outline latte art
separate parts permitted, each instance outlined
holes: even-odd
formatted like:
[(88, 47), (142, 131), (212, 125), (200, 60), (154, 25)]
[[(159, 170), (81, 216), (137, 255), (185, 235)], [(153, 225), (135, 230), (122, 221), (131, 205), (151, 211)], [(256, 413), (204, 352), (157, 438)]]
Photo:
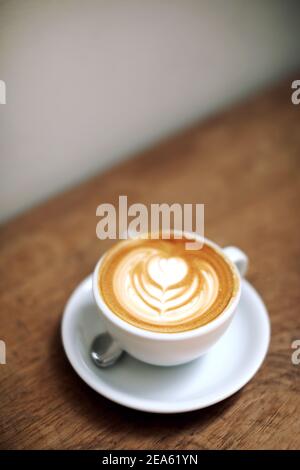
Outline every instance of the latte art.
[(197, 269), (190, 268), (184, 258), (176, 257), (167, 258), (161, 246), (160, 248), (137, 249), (129, 253), (121, 260), (114, 279), (114, 290), (120, 303), (138, 317), (156, 322), (173, 322), (184, 318), (199, 310), (204, 311), (214, 302), (218, 291), (218, 279), (212, 267), (203, 261), (199, 261)]
[(195, 328), (210, 321), (223, 311), (233, 295), (235, 283), (233, 270), (221, 255), (208, 245), (204, 245), (201, 250), (190, 251), (185, 249), (186, 240), (165, 240), (137, 239), (119, 243), (106, 254), (99, 272), (99, 286), (105, 301), (112, 311), (126, 321), (136, 326), (154, 331), (171, 332), (183, 331)]

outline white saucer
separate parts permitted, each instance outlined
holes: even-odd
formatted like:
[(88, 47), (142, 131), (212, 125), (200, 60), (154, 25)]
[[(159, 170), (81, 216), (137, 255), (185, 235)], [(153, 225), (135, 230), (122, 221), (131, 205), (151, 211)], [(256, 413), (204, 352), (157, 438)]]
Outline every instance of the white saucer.
[(204, 356), (185, 365), (170, 367), (150, 366), (125, 354), (113, 367), (106, 369), (98, 369), (92, 362), (89, 356), (90, 346), (94, 336), (105, 329), (92, 295), (92, 279), (90, 275), (74, 290), (65, 308), (62, 324), (62, 338), (65, 351), (70, 362), (77, 373), (89, 386), (107, 398), (128, 407), (149, 412), (162, 413), (179, 413), (207, 407), (229, 397), (243, 387), (254, 375), (261, 365), (266, 355), (270, 339), (270, 326), (268, 314), (262, 300), (255, 290), (247, 281), (243, 281), (241, 301), (238, 311), (230, 327), (216, 345)]

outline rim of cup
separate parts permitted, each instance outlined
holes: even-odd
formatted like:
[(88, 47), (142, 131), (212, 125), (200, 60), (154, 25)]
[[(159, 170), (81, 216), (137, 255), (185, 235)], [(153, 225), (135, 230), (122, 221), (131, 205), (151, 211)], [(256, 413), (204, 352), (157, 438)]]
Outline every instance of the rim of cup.
[[(94, 297), (98, 307), (106, 318), (121, 329), (135, 336), (156, 340), (174, 341), (174, 340), (190, 338), (207, 334), (220, 326), (230, 318), (238, 304), (241, 293), (241, 276), (236, 266), (223, 251), (222, 248), (210, 240), (204, 237), (200, 237), (190, 232), (182, 232), (183, 236), (191, 237), (195, 240), (201, 241), (215, 249), (226, 261), (231, 267), (236, 275), (236, 278), (238, 282), (238, 288), (231, 298), (228, 304), (222, 312), (217, 317), (205, 324), (193, 329), (174, 333), (163, 332), (159, 332), (143, 329), (135, 326), (127, 322), (121, 318), (110, 309), (105, 302), (100, 292), (98, 280), (99, 276), (99, 269), (105, 257), (106, 251), (98, 261), (94, 269), (92, 286)], [(172, 233), (180, 232), (173, 229)], [(121, 241), (117, 239), (117, 243)]]

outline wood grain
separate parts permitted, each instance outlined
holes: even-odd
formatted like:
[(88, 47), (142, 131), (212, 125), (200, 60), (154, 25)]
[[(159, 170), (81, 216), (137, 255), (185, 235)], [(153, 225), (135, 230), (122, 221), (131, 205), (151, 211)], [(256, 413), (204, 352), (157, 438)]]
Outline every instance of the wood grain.
[[(1, 258), (0, 277), (0, 336), (7, 344), (7, 365), (0, 365), (0, 447), (7, 449), (60, 448), (111, 449), (115, 448), (168, 449), (205, 449), (300, 448), (300, 367), (291, 363), (291, 342), (300, 337), (299, 307), (300, 303), (300, 251), (299, 242), (300, 164), (300, 106), (291, 105), (289, 81), (280, 86), (162, 143), (157, 146), (28, 212), (3, 226), (0, 233)], [(248, 278), (262, 295), (269, 310), (272, 326), (272, 338), (269, 353), (263, 367), (244, 389), (232, 397), (207, 409), (176, 416), (149, 415), (124, 408), (101, 397), (84, 384), (72, 370), (64, 355), (60, 337), (60, 322), (65, 303), (78, 282), (91, 272), (98, 258), (111, 242), (100, 242), (96, 237), (96, 207), (102, 202), (116, 203), (119, 194), (127, 194), (130, 202), (204, 202), (206, 235), (222, 245), (236, 244), (249, 254), (251, 264)]]

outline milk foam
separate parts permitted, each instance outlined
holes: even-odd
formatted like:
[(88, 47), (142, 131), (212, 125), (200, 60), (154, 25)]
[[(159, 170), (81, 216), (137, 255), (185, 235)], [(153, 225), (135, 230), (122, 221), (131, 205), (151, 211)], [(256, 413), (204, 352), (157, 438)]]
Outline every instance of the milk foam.
[(229, 301), (232, 295), (234, 286), (233, 272), (223, 258), (210, 247), (205, 246), (200, 250), (191, 251), (185, 249), (184, 240), (133, 240), (118, 243), (107, 255), (99, 278), (100, 286), (104, 299), (113, 311), (127, 321), (143, 328), (159, 331), (175, 332), (193, 328), (205, 323), (220, 313)]
[(191, 268), (182, 257), (168, 257), (161, 247), (146, 249), (142, 247), (128, 253), (120, 262), (116, 270), (113, 283), (114, 291), (121, 305), (132, 313), (135, 317), (157, 323), (175, 323), (192, 316), (197, 312), (199, 316), (212, 305), (217, 296), (219, 285), (218, 278), (213, 267), (204, 261), (199, 260), (197, 270)]

